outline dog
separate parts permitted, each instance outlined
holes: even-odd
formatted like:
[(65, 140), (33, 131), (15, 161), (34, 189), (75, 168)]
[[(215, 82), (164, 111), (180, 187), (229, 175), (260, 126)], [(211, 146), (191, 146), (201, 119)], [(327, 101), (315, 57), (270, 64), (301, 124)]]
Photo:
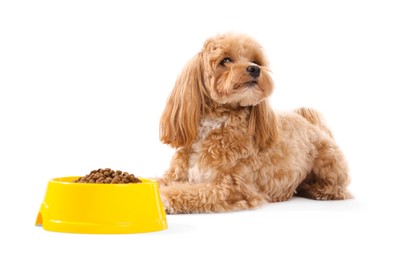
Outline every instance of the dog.
[(199, 53), (193, 57), (180, 74), (168, 99), (160, 121), (160, 140), (176, 149), (169, 168), (162, 177), (158, 178), (162, 202), (167, 213), (171, 214), (190, 213), (225, 212), (259, 207), (266, 202), (279, 202), (288, 200), (295, 195), (318, 200), (340, 200), (352, 198), (347, 189), (350, 180), (347, 162), (320, 114), (314, 109), (302, 108), (286, 113), (275, 113), (268, 102), (274, 87), (267, 60), (259, 43), (247, 35), (234, 33), (224, 33), (208, 39)]

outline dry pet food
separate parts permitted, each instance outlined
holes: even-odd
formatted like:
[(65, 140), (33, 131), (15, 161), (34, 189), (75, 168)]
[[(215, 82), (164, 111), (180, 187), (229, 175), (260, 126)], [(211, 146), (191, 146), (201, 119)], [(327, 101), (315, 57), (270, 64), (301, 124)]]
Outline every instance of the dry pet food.
[(143, 182), (132, 174), (130, 174), (127, 172), (123, 172), (119, 170), (113, 170), (109, 168), (104, 168), (106, 169), (102, 169), (92, 170), (90, 173), (83, 177), (81, 177), (73, 181), (73, 182), (80, 183), (89, 183), (112, 184), (121, 184), (135, 183), (139, 183)]

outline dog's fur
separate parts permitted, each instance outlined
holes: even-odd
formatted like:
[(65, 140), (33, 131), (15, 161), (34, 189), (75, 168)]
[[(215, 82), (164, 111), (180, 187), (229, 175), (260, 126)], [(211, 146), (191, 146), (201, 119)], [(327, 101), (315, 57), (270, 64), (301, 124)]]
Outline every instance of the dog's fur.
[(287, 200), (296, 194), (308, 198), (324, 200), (337, 200), (351, 198), (346, 188), (349, 183), (348, 167), (344, 157), (318, 112), (312, 109), (302, 108), (289, 113), (274, 113), (267, 100), (273, 89), (273, 82), (269, 74), (268, 63), (259, 44), (246, 35), (227, 33), (207, 40), (202, 50), (187, 65), (178, 78), (168, 100), (160, 122), (160, 137), (163, 142), (177, 149), (169, 169), (159, 181), (162, 201), (168, 213), (220, 212), (258, 207), (264, 202), (278, 202)]

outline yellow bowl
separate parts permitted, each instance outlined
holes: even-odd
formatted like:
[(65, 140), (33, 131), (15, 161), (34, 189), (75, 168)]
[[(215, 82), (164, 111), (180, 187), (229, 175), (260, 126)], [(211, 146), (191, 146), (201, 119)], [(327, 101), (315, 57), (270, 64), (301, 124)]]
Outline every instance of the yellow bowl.
[(167, 224), (166, 215), (161, 200), (157, 181), (140, 178), (143, 183), (127, 184), (102, 184), (76, 183), (71, 182), (79, 177), (74, 176), (72, 177), (66, 177), (56, 178), (49, 181), (44, 201), (41, 206), (36, 221), (36, 225), (41, 225), (46, 230), (59, 232), (82, 233), (110, 234), (131, 233), (151, 232), (167, 229)]

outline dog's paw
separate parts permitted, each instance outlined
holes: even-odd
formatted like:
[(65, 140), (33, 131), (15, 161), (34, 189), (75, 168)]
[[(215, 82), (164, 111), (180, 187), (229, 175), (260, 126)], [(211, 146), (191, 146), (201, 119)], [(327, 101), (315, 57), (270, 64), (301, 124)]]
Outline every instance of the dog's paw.
[(164, 191), (161, 191), (161, 194), (160, 194), (162, 202), (163, 205), (166, 213), (169, 214), (175, 214), (177, 213), (171, 201)]
[(162, 187), (167, 186), (168, 183), (166, 182), (164, 178), (155, 178), (155, 179), (158, 183), (159, 187)]

